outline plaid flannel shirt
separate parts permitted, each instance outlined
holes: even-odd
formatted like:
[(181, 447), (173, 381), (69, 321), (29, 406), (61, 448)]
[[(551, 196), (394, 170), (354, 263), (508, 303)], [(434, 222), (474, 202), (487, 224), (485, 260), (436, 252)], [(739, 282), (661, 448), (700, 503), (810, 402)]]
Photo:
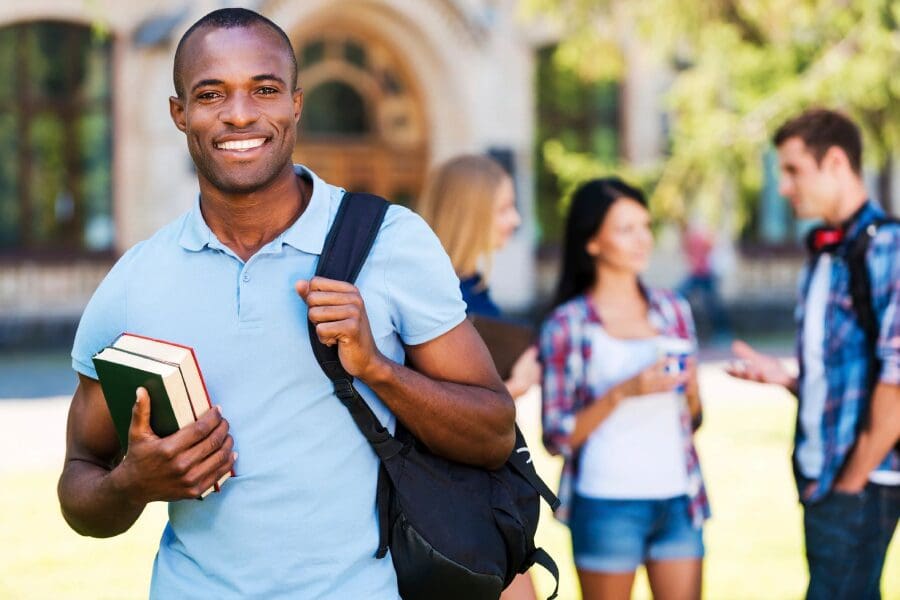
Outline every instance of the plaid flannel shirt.
[[(867, 202), (846, 226), (844, 241), (833, 254), (830, 285), (825, 314), (824, 364), (827, 389), (821, 425), (823, 448), (823, 467), (814, 493), (804, 501), (815, 502), (828, 494), (854, 446), (870, 404), (872, 391), (868, 386), (869, 356), (867, 339), (853, 311), (846, 254), (853, 239), (866, 227), (884, 213), (874, 202)], [(882, 226), (870, 244), (866, 259), (870, 277), (873, 306), (879, 323), (879, 336), (876, 347), (876, 354), (881, 363), (879, 382), (900, 386), (900, 226)], [(799, 391), (803, 389), (804, 368), (802, 351), (805, 305), (817, 256), (812, 256), (801, 274), (796, 318), (798, 325), (797, 354), (800, 365)], [(795, 438), (794, 468), (798, 475), (796, 448), (805, 437), (799, 419), (804, 399), (801, 392)], [(880, 467), (900, 472), (900, 455), (892, 450)]]
[[(540, 336), (540, 355), (543, 368), (542, 403), (543, 441), (549, 452), (564, 456), (564, 464), (558, 493), (561, 503), (556, 513), (557, 518), (564, 522), (568, 522), (575, 475), (577, 471), (580, 451), (569, 446), (568, 441), (575, 424), (575, 415), (601, 397), (608, 389), (593, 389), (588, 381), (586, 368), (591, 360), (602, 360), (603, 348), (592, 348), (592, 338), (586, 334), (584, 324), (603, 324), (589, 297), (581, 295), (557, 307), (542, 325)], [(695, 343), (693, 323), (689, 307), (685, 301), (671, 292), (644, 288), (650, 307), (649, 315), (652, 325), (663, 335), (688, 339)], [(686, 402), (682, 402), (680, 421), (688, 481), (689, 511), (692, 522), (698, 529), (710, 515), (710, 508), (704, 485), (698, 457), (694, 447), (690, 412)]]

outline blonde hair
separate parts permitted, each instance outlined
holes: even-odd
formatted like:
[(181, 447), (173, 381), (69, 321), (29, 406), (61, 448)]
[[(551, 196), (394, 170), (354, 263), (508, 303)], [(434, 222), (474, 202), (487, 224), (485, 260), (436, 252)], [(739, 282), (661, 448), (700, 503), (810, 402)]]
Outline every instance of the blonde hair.
[(456, 273), (461, 276), (470, 276), (478, 270), (478, 261), (482, 256), (489, 260), (496, 194), (500, 186), (509, 176), (496, 160), (482, 155), (461, 155), (442, 163), (430, 173), (421, 196), (416, 204), (416, 210), (435, 232), (449, 256)]

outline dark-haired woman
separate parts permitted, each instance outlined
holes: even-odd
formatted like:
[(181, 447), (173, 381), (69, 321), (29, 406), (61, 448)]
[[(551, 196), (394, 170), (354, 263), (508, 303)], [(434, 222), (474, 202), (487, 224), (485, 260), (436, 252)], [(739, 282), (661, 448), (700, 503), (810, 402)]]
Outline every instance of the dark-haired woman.
[(639, 277), (648, 265), (653, 245), (650, 215), (642, 192), (613, 177), (588, 182), (574, 194), (568, 217), (562, 269), (554, 309), (541, 329), (540, 352), (543, 365), (543, 438), (549, 450), (566, 458), (559, 493), (562, 504), (556, 516), (570, 525), (575, 562), (585, 600), (629, 598), (636, 568), (644, 563), (655, 599), (700, 599), (703, 554), (702, 525), (710, 513), (692, 435), (701, 417), (694, 358), (667, 357), (667, 349), (680, 344), (695, 348), (693, 324), (687, 303), (671, 292), (644, 286)]

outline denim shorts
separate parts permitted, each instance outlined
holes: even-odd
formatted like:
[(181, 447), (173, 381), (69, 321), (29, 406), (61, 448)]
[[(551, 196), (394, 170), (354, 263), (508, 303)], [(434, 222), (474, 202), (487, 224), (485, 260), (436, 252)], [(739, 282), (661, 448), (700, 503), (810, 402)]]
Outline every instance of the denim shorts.
[(693, 527), (688, 511), (689, 502), (687, 496), (656, 500), (602, 499), (581, 497), (575, 494), (570, 524), (575, 564), (580, 569), (603, 572), (630, 572), (647, 561), (702, 558), (704, 554), (702, 530)]

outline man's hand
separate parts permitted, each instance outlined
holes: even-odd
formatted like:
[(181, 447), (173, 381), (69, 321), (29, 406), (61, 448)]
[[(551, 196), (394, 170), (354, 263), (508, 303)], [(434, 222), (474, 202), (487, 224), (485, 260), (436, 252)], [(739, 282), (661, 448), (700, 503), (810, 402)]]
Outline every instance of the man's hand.
[(232, 450), (234, 441), (228, 432), (229, 426), (217, 406), (206, 412), (195, 422), (164, 438), (158, 437), (150, 427), (150, 398), (145, 388), (138, 388), (136, 401), (133, 408), (127, 453), (123, 460), (110, 475), (118, 488), (136, 504), (145, 504), (152, 501), (172, 501), (198, 497), (232, 469), (237, 456)]
[(467, 464), (496, 468), (503, 464), (513, 449), (515, 409), (509, 394), (499, 377), (487, 350), (471, 323), (466, 320), (437, 338), (415, 346), (404, 346), (411, 369), (395, 363), (380, 353), (375, 344), (363, 301), (357, 288), (349, 283), (319, 277), (296, 282), (295, 289), (308, 305), (309, 320), (314, 324), (318, 338), (326, 345), (338, 345), (339, 358), (346, 372), (366, 383), (387, 405), (398, 419), (423, 443), (438, 455)]
[(159, 500), (177, 500), (197, 497), (232, 468), (237, 455), (232, 452), (233, 441), (228, 434), (228, 424), (217, 409), (209, 410), (194, 423), (163, 439), (155, 435), (150, 426), (150, 398), (144, 388), (139, 388), (129, 430), (129, 443), (125, 457), (120, 462), (121, 447), (99, 381), (79, 374), (79, 383), (70, 406), (66, 442), (66, 458), (57, 489), (63, 516), (73, 529), (83, 535), (110, 537), (128, 530), (138, 518), (148, 502)]
[(855, 494), (861, 492), (867, 484), (869, 477), (900, 439), (900, 386), (880, 381), (874, 389), (869, 410), (869, 418), (865, 426), (860, 432), (852, 451), (833, 486), (833, 490), (848, 494)]
[(781, 385), (796, 394), (797, 378), (790, 374), (778, 359), (758, 352), (745, 342), (738, 340), (732, 344), (732, 350), (737, 360), (733, 362), (725, 369), (728, 374), (735, 377), (755, 382)]
[(301, 280), (296, 282), (295, 289), (308, 306), (308, 318), (315, 326), (319, 340), (326, 345), (331, 346), (337, 344), (340, 361), (344, 368), (350, 375), (370, 384), (385, 371), (387, 360), (377, 349), (372, 335), (363, 300), (356, 286), (349, 283), (316, 276), (310, 280)]

